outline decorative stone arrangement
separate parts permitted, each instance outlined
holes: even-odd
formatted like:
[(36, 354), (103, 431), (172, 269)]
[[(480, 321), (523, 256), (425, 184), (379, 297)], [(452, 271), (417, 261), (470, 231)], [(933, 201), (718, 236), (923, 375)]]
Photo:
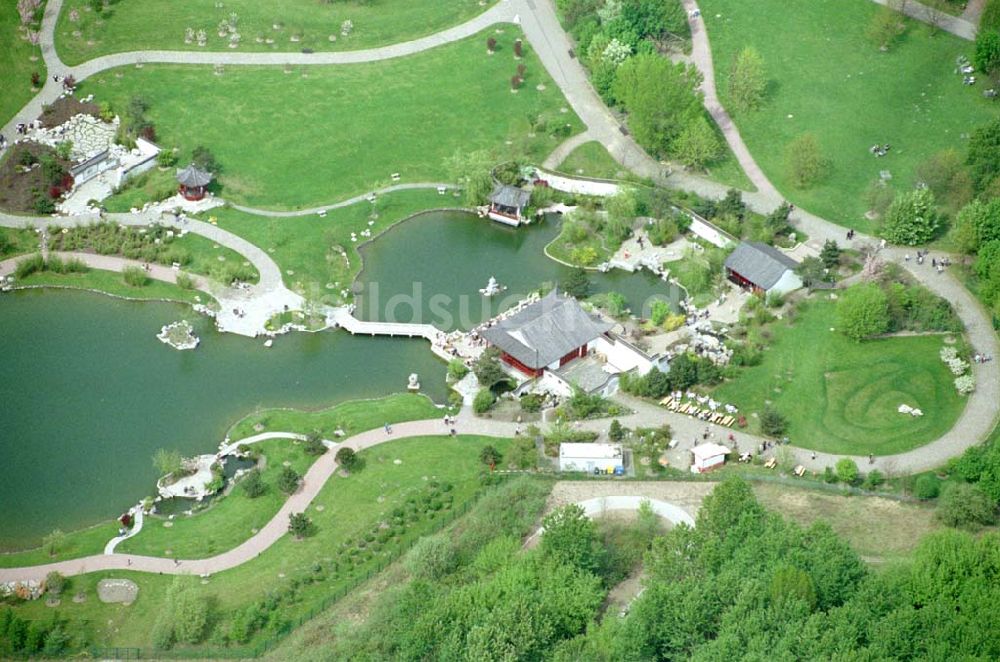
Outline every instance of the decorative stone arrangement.
[(65, 141), (72, 142), (71, 160), (80, 161), (88, 159), (106, 150), (114, 144), (114, 139), (117, 133), (120, 121), (116, 116), (112, 122), (107, 123), (88, 114), (77, 114), (61, 125), (49, 129), (41, 128), (31, 131), (27, 137), (31, 141), (53, 147)]
[(97, 591), (98, 597), (102, 603), (119, 603), (127, 606), (133, 603), (137, 597), (140, 588), (133, 582), (127, 579), (101, 579), (97, 585)]
[(198, 346), (200, 339), (193, 332), (193, 328), (189, 322), (182, 320), (162, 327), (160, 332), (156, 337), (162, 342), (178, 350), (193, 350)]
[(45, 591), (44, 582), (40, 582), (36, 580), (28, 580), (21, 582), (19, 581), (0, 583), (0, 596), (6, 597), (14, 595), (23, 600), (34, 600), (39, 598)]

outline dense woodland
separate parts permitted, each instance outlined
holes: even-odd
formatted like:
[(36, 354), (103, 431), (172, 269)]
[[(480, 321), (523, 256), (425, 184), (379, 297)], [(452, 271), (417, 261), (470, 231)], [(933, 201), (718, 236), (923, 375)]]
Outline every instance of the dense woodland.
[[(521, 538), (544, 497), (537, 481), (512, 481), (484, 500), (457, 534), (425, 539), (409, 558), (413, 579), (384, 595), (366, 624), (339, 638), (330, 654), (364, 660), (437, 659), (492, 660), (535, 659), (571, 660), (742, 659), (996, 659), (1000, 654), (1000, 635), (993, 626), (993, 609), (1000, 599), (1000, 541), (993, 532), (978, 539), (964, 532), (946, 531), (925, 539), (910, 562), (872, 570), (826, 524), (804, 529), (764, 510), (745, 481), (731, 479), (721, 483), (703, 505), (695, 528), (680, 527), (662, 535), (640, 517), (627, 545), (603, 535), (599, 527), (571, 508), (556, 511), (545, 519), (547, 531), (536, 549), (522, 549)], [(608, 590), (630, 563), (620, 551), (645, 548), (646, 590), (633, 602), (626, 618), (601, 609)]]

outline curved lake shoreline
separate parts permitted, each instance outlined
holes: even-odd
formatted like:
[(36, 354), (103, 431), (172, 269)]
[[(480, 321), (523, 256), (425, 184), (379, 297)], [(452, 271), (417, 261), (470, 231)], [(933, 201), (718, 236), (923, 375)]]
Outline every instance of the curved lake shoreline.
[[(279, 338), (270, 350), (258, 341), (216, 332), (211, 321), (178, 304), (125, 301), (77, 290), (24, 290), (0, 297), (0, 393), (5, 424), (0, 441), (0, 461), (7, 471), (0, 490), (0, 551), (33, 546), (51, 529), (76, 530), (112, 517), (151, 492), (157, 476), (150, 457), (157, 448), (175, 448), (188, 455), (214, 451), (232, 424), (258, 407), (320, 408), (348, 399), (376, 397), (405, 390), (407, 374), (418, 372), (423, 393), (442, 403), (447, 395), (443, 366), (421, 340), (355, 337), (342, 332), (292, 334)], [(154, 337), (162, 325), (180, 319), (190, 319), (204, 343), (195, 352), (176, 352)]]

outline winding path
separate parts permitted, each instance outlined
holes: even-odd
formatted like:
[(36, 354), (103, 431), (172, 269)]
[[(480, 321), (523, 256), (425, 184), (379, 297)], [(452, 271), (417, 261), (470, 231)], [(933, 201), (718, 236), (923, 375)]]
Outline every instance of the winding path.
[[(622, 166), (666, 186), (690, 190), (704, 196), (720, 198), (726, 187), (685, 172), (672, 173), (640, 148), (595, 93), (556, 16), (551, 0), (505, 0), (472, 21), (423, 39), (366, 51), (315, 54), (275, 53), (141, 52), (110, 55), (70, 68), (62, 64), (53, 48), (53, 30), (63, 0), (49, 0), (41, 33), (42, 53), (51, 75), (72, 75), (80, 80), (111, 67), (155, 61), (191, 64), (278, 65), (342, 64), (402, 57), (476, 34), (493, 23), (517, 21), (552, 77), (587, 128), (586, 135), (601, 142)], [(250, 561), (285, 534), (289, 513), (303, 512), (337, 468), (333, 453), (326, 453), (308, 470), (301, 488), (260, 532), (234, 549), (204, 560), (180, 560), (120, 554), (101, 555), (26, 568), (0, 569), (0, 581), (35, 579), (54, 569), (68, 576), (101, 570), (126, 569), (173, 574), (212, 574)], [(957, 424), (946, 435), (926, 446), (900, 455), (876, 458), (875, 467), (889, 472), (909, 472), (927, 469), (985, 439), (993, 427), (1000, 398), (1000, 370), (996, 361), (972, 367), (979, 385)], [(784, 199), (757, 165), (716, 94), (710, 48), (703, 20), (691, 17), (694, 64), (703, 72), (706, 105), (738, 160), (758, 190), (743, 197), (753, 210), (767, 214)], [(899, 260), (904, 251), (895, 248), (884, 253), (953, 305), (965, 324), (975, 349), (996, 356), (1000, 354), (989, 318), (968, 291), (949, 274), (939, 274)], [(260, 292), (275, 294), (274, 301), (301, 302), (301, 298), (284, 288), (279, 268), (259, 247), (209, 224), (191, 221), (188, 228), (246, 255), (261, 272)], [(340, 443), (359, 450), (404, 437), (443, 434), (441, 422), (437, 419), (397, 424), (392, 436), (379, 429), (361, 433)], [(872, 238), (860, 234), (853, 242), (844, 242), (846, 229), (798, 209), (792, 219), (818, 244), (828, 238), (859, 248), (874, 243)], [(621, 421), (628, 426), (666, 420), (682, 429), (704, 424), (648, 405)], [(505, 437), (513, 435), (513, 424), (472, 418), (464, 412), (459, 423), (460, 432)], [(41, 92), (4, 129), (12, 135), (12, 124), (39, 116), (42, 104), (56, 99), (62, 89), (49, 78)], [(800, 463), (817, 470), (834, 463), (840, 456), (820, 454), (811, 462), (808, 451), (793, 449)], [(31, 219), (0, 215), (0, 224), (14, 226), (68, 223), (68, 219)], [(736, 432), (737, 444), (756, 446), (757, 438)], [(123, 214), (119, 222), (149, 223), (137, 217)], [(602, 428), (606, 421), (583, 423), (584, 428)], [(698, 8), (694, 0), (683, 0), (687, 11)], [(853, 458), (864, 467), (867, 458)], [(318, 213), (321, 208), (300, 213)]]
[[(221, 308), (215, 319), (220, 330), (252, 337), (258, 335), (272, 316), (286, 309), (302, 309), (304, 299), (284, 286), (280, 268), (266, 252), (244, 238), (211, 224), (193, 219), (181, 220), (170, 214), (163, 214), (157, 208), (143, 213), (104, 214), (103, 218), (94, 214), (67, 216), (36, 217), (13, 215), (0, 212), (0, 226), (22, 228), (74, 227), (105, 220), (128, 226), (146, 226), (157, 223), (181, 231), (189, 231), (209, 239), (244, 256), (259, 272), (259, 282), (244, 288), (234, 288), (215, 284), (209, 292), (219, 301)], [(90, 257), (81, 256), (90, 266), (118, 271), (121, 263), (108, 262), (109, 266), (101, 266)], [(154, 266), (153, 277), (171, 282), (175, 280)], [(205, 279), (200, 279), (199, 283), (206, 284)]]

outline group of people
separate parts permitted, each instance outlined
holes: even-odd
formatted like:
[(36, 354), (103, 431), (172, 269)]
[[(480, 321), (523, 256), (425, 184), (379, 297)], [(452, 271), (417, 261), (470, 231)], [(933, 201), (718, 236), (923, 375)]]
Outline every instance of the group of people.
[(883, 145), (876, 143), (870, 147), (869, 151), (877, 157), (881, 157), (886, 156), (890, 149), (891, 149), (891, 145), (887, 143), (888, 144)]
[(443, 418), (444, 425), (449, 428), (449, 432), (451, 436), (457, 436), (457, 417), (446, 415)]
[[(931, 258), (931, 264), (932, 268), (936, 269), (938, 273), (942, 273), (945, 267), (951, 266), (951, 260), (945, 256), (941, 258)], [(917, 264), (922, 264), (929, 253), (929, 251), (922, 251), (918, 250), (916, 253), (916, 260)], [(904, 261), (909, 262), (910, 258), (909, 253), (904, 256)]]
[(849, 229), (846, 234), (846, 237), (848, 241), (852, 240), (854, 237), (856, 233), (854, 229)]
[(974, 358), (975, 363), (979, 364), (988, 362), (992, 360), (992, 357), (985, 354), (976, 353), (973, 358)]

